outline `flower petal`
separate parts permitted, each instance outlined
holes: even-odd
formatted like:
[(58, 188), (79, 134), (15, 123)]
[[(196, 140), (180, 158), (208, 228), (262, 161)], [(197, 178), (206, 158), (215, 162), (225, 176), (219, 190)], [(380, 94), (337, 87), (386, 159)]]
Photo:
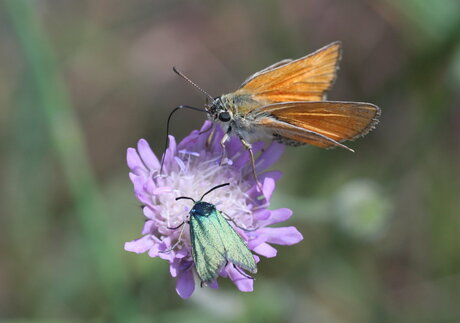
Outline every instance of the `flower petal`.
[[(262, 205), (263, 204), (269, 201), (273, 192), (275, 185), (276, 181), (281, 177), (281, 172), (276, 171), (273, 171), (264, 173), (258, 175), (258, 181), (264, 184), (265, 180), (269, 179), (267, 183), (268, 184), (272, 185), (271, 183), (273, 180), (273, 188), (270, 193), (270, 187), (267, 186), (266, 191), (267, 189), (268, 198), (264, 193), (263, 198), (264, 199), (259, 199), (263, 196), (260, 193), (259, 189), (255, 182), (254, 183), (254, 184), (246, 193), (249, 197), (255, 200), (260, 200)], [(264, 188), (261, 189), (264, 191)], [(267, 204), (265, 207), (268, 206)]]
[[(268, 220), (271, 216), (271, 211), (266, 209), (262, 209), (255, 211), (253, 214), (253, 218), (256, 220), (261, 221)], [(260, 224), (260, 222), (257, 223)]]
[(245, 292), (252, 292), (253, 290), (253, 279), (246, 277), (239, 272), (238, 270), (233, 267), (233, 265), (229, 264), (226, 269), (227, 272), (229, 277), (234, 283), (240, 291)]
[(252, 250), (257, 253), (268, 258), (271, 258), (276, 256), (277, 254), (277, 250), (268, 244), (266, 243), (262, 243), (260, 244), (254, 248)]
[(147, 170), (136, 150), (133, 148), (128, 148), (127, 151), (127, 162), (128, 166), (131, 170), (131, 171), (137, 175), (141, 175), (142, 171), (146, 173)]
[(259, 229), (252, 233), (252, 235), (256, 237), (254, 237), (247, 242), (247, 245), (250, 250), (254, 250), (255, 248), (261, 244), (266, 242), (267, 238), (267, 236), (260, 231), (263, 229)]
[(140, 238), (129, 242), (125, 242), (124, 249), (127, 251), (138, 253), (138, 254), (146, 252), (146, 251), (151, 249), (156, 243), (152, 238), (151, 236), (144, 236)]
[(176, 141), (174, 137), (170, 135), (168, 137), (168, 147), (165, 153), (164, 152), (163, 170), (166, 171), (172, 171), (172, 165), (176, 151)]
[(157, 157), (156, 157), (147, 141), (144, 139), (140, 139), (137, 146), (139, 154), (142, 160), (147, 167), (151, 170), (156, 170), (160, 167), (160, 163)]
[(150, 195), (154, 195), (157, 187), (155, 183), (152, 178), (147, 178), (143, 185), (143, 190)]
[(213, 281), (207, 284), (207, 286), (211, 287), (209, 288), (217, 289), (219, 287), (218, 284), (217, 280)]
[(158, 244), (154, 244), (152, 248), (151, 247), (148, 253), (149, 257), (154, 258), (154, 257), (158, 257), (160, 254), (160, 244), (156, 243)]
[[(235, 156), (237, 154), (241, 154), (241, 152), (244, 152), (242, 144), (238, 137), (230, 137), (230, 139), (226, 142), (225, 147), (227, 157), (232, 159), (236, 159), (239, 155)], [(220, 147), (220, 142), (223, 136), (223, 132), (220, 126), (216, 128), (216, 133), (218, 134), (215, 139), (215, 146), (216, 151), (219, 151), (221, 146)], [(217, 131), (218, 128), (219, 131)]]
[(154, 231), (156, 227), (154, 221), (150, 220), (147, 220), (144, 224), (144, 226), (142, 232), (143, 235), (150, 234)]
[(155, 219), (160, 212), (161, 210), (160, 206), (154, 205), (149, 206), (143, 207), (143, 212), (145, 216), (149, 219)]
[(272, 142), (268, 148), (261, 154), (257, 160), (256, 167), (256, 172), (259, 172), (269, 167), (273, 164), (280, 158), (284, 151), (284, 145), (281, 144), (276, 142)]
[(266, 200), (269, 201), (275, 188), (275, 180), (269, 177), (266, 177), (263, 182), (263, 184), (262, 188), (263, 194)]
[(152, 248), (149, 253), (149, 256), (153, 258), (154, 257), (159, 257), (162, 259), (166, 260), (171, 263), (176, 259), (174, 250), (164, 252), (164, 250), (160, 250), (156, 252), (152, 252), (153, 248)]
[(264, 226), (266, 226), (286, 221), (287, 220), (292, 216), (292, 210), (291, 210), (287, 208), (279, 208), (281, 209), (271, 210), (269, 217), (265, 219), (260, 219), (262, 220), (266, 220), (259, 224), (261, 224)]
[(176, 291), (181, 298), (185, 299), (190, 297), (193, 293), (195, 288), (195, 284), (193, 275), (193, 271), (190, 266), (187, 270), (182, 271), (181, 270), (177, 276), (176, 283)]
[(178, 151), (186, 149), (189, 150), (192, 148), (193, 151), (193, 148), (190, 146), (195, 146), (198, 136), (198, 131), (194, 130), (188, 136), (181, 140), (179, 144), (178, 143), (177, 147)]
[(175, 158), (174, 156), (174, 159), (179, 167), (182, 173), (185, 173), (187, 169), (186, 165), (185, 164), (180, 158), (176, 156)]
[(266, 236), (266, 242), (282, 245), (290, 245), (295, 244), (303, 240), (303, 236), (301, 234), (296, 228), (291, 226), (292, 227), (269, 228), (263, 228), (256, 231), (260, 234)]
[(259, 180), (263, 180), (262, 181), (267, 177), (269, 177), (277, 181), (281, 178), (282, 174), (280, 171), (268, 171), (259, 175)]
[[(235, 156), (231, 156), (233, 161), (233, 165), (237, 168), (242, 168), (246, 166), (246, 167), (250, 168), (252, 173), (252, 164), (251, 164), (249, 151), (246, 149), (242, 149), (240, 148)], [(256, 155), (263, 147), (264, 143), (262, 142), (257, 142), (253, 144), (251, 148), (254, 155)], [(235, 139), (239, 141), (239, 137)]]

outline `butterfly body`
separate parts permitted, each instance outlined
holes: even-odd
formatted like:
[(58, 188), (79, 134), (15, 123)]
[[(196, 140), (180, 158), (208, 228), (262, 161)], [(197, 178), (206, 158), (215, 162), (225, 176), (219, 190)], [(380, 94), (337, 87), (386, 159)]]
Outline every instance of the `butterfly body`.
[(260, 107), (260, 102), (252, 99), (250, 95), (244, 94), (227, 94), (215, 99), (214, 104), (209, 110), (210, 112), (209, 117), (211, 120), (220, 124), (226, 134), (231, 135), (235, 135), (247, 142), (253, 142), (261, 140), (272, 139), (272, 131), (267, 131), (262, 127), (258, 126), (254, 117), (250, 112), (255, 110), (258, 107)]

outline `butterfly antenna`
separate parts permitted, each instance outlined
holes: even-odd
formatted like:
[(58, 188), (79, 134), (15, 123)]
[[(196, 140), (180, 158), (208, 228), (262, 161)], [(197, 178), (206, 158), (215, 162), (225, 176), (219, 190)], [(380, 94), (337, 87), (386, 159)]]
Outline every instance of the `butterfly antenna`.
[(177, 111), (181, 109), (188, 109), (201, 112), (208, 113), (209, 113), (206, 109), (202, 108), (198, 108), (190, 106), (184, 105), (180, 105), (172, 110), (169, 115), (167, 121), (166, 133), (166, 137), (164, 151), (161, 161), (160, 174), (162, 174), (164, 160), (168, 146), (169, 141), (169, 137), (170, 123), (172, 115)]
[(204, 94), (213, 102), (214, 100), (214, 98), (200, 87), (186, 76), (182, 73), (175, 68), (177, 67), (173, 67), (173, 71), (184, 79), (192, 85), (197, 89)]
[(205, 193), (203, 195), (200, 199), (200, 201), (203, 200), (203, 199), (206, 195), (219, 188), (230, 185), (230, 183), (223, 183), (225, 184), (221, 184), (214, 187)]

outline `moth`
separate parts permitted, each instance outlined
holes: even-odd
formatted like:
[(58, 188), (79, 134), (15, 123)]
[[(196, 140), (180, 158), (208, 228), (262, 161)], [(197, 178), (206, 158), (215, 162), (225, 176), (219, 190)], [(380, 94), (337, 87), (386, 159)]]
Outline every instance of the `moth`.
[(326, 93), (333, 85), (341, 56), (341, 42), (334, 42), (308, 55), (295, 60), (286, 59), (276, 63), (248, 77), (236, 91), (213, 98), (188, 78), (174, 68), (175, 72), (181, 76), (206, 95), (210, 101), (202, 109), (188, 106), (180, 106), (173, 110), (170, 115), (178, 109), (185, 108), (206, 112), (209, 119), (221, 125), (225, 132), (221, 142), (223, 148), (230, 135), (237, 136), (250, 154), (253, 172), (257, 180), (251, 143), (260, 140), (274, 140), (287, 145), (296, 146), (308, 144), (323, 148), (341, 147), (353, 152), (343, 141), (353, 140), (366, 134), (376, 126), (381, 109), (372, 103), (337, 101), (326, 101)]
[[(192, 200), (194, 204), (189, 213), (189, 217), (188, 221), (190, 229), (190, 235), (192, 250), (192, 255), (195, 265), (196, 271), (202, 285), (215, 281), (223, 267), (228, 263), (232, 263), (240, 273), (247, 277), (252, 278), (245, 273), (240, 271), (242, 269), (254, 274), (258, 273), (253, 254), (247, 247), (244, 241), (232, 227), (222, 213), (218, 210), (214, 204), (202, 201), (205, 196), (216, 189), (230, 184), (226, 183), (216, 186), (207, 192), (197, 201), (190, 197), (180, 196), (175, 200), (186, 199)], [(172, 229), (177, 229), (185, 223), (184, 221), (180, 226)], [(178, 242), (179, 242), (183, 231), (181, 231)]]

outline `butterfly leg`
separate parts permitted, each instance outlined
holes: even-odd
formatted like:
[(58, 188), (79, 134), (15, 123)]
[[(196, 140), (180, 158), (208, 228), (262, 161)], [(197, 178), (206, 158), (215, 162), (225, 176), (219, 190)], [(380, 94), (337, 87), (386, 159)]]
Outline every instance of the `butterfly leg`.
[(250, 157), (252, 168), (253, 175), (258, 187), (260, 192), (262, 192), (262, 186), (260, 182), (258, 180), (255, 167), (255, 160), (251, 144), (247, 142), (241, 137), (240, 136), (240, 140), (243, 145), (248, 151), (250, 155)]
[(228, 133), (225, 133), (220, 143), (222, 148), (222, 152), (220, 161), (219, 165), (222, 167), (225, 156), (225, 143), (229, 138), (229, 137)]
[(216, 128), (212, 126), (211, 127), (209, 130), (206, 130), (206, 132), (209, 131), (212, 127), (212, 130), (210, 134), (207, 139), (206, 144), (207, 147), (210, 147), (211, 146), (211, 142), (214, 137), (215, 132)]

